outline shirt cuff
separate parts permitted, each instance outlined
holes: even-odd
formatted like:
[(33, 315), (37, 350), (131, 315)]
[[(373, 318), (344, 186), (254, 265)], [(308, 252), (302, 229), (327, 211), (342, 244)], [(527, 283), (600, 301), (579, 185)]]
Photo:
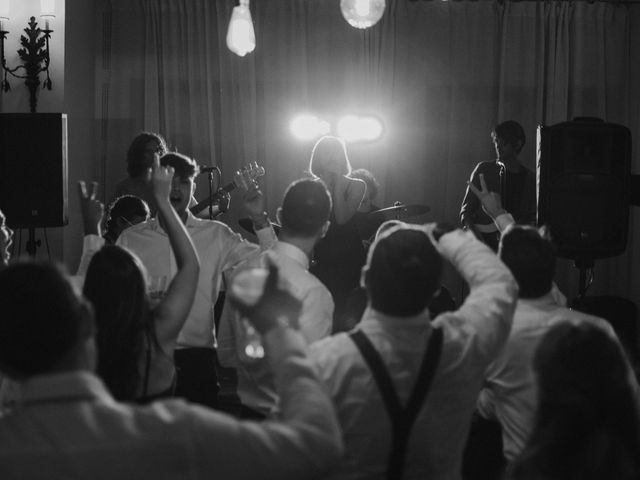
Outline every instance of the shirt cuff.
[(511, 214), (507, 212), (499, 215), (494, 219), (494, 223), (501, 233), (508, 227), (513, 224), (515, 224), (515, 220)]

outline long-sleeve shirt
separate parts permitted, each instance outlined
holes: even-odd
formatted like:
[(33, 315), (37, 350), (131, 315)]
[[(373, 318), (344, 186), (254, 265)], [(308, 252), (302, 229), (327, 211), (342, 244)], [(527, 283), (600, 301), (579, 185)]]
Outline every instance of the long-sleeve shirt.
[(319, 382), (306, 353), (306, 344), (298, 333), (290, 329), (275, 328), (265, 336), (267, 352), (276, 376), (276, 387), (281, 396), (282, 421), (257, 423), (237, 421), (228, 415), (173, 399), (159, 402), (143, 407), (116, 402), (98, 378), (86, 370), (35, 377), (25, 382), (21, 405), (0, 420), (0, 478), (26, 480), (79, 478), (96, 480), (105, 479), (242, 479), (270, 478), (279, 479), (318, 478), (336, 463), (342, 450), (340, 434), (333, 407), (324, 387)]
[(521, 453), (525, 446), (533, 427), (535, 410), (537, 406), (537, 398), (534, 375), (532, 365), (534, 353), (543, 337), (550, 328), (561, 322), (590, 322), (607, 331), (611, 336), (615, 337), (612, 327), (603, 319), (569, 309), (558, 304), (552, 291), (539, 298), (518, 300), (511, 332), (504, 347), (496, 359), (491, 363), (486, 372), (486, 379), (477, 404), (477, 408), (482, 417), (496, 419), (502, 426), (503, 452), (507, 460), (512, 461)]
[[(462, 453), (478, 393), (482, 384), (485, 368), (496, 356), (508, 336), (517, 294), (517, 286), (511, 273), (489, 248), (477, 240), (471, 233), (458, 230), (442, 236), (437, 245), (444, 257), (449, 259), (470, 285), (470, 293), (459, 310), (441, 314), (431, 322), (428, 310), (413, 317), (392, 317), (370, 308), (366, 310), (359, 326), (372, 343), (388, 371), (401, 403), (405, 404), (412, 390), (421, 365), (427, 343), (435, 327), (443, 329), (443, 345), (441, 357), (426, 401), (414, 424), (409, 442), (405, 464), (405, 478), (459, 479)], [(391, 441), (391, 424), (381, 396), (370, 370), (352, 340), (344, 332), (311, 345), (311, 354), (336, 405), (345, 443), (347, 455), (336, 478), (384, 478)]]
[[(214, 305), (221, 288), (222, 273), (240, 262), (260, 253), (260, 247), (245, 240), (222, 222), (199, 219), (189, 213), (185, 225), (200, 258), (200, 275), (192, 309), (177, 340), (177, 347), (215, 347)], [(157, 219), (153, 218), (145, 222), (130, 227), (120, 235), (117, 244), (130, 250), (139, 257), (150, 276), (164, 276), (169, 280), (175, 276), (177, 269), (176, 263), (167, 234), (160, 225)], [(256, 231), (261, 245), (267, 248), (275, 242), (275, 235), (270, 227)]]

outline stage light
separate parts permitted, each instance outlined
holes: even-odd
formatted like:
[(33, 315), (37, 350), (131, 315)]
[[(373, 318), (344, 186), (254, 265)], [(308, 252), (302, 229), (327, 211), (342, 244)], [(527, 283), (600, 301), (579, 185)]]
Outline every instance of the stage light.
[(331, 129), (329, 123), (320, 119), (313, 115), (300, 115), (293, 119), (290, 125), (290, 130), (293, 136), (301, 140), (312, 140), (329, 133)]
[(337, 134), (347, 142), (351, 143), (358, 142), (374, 141), (381, 137), (383, 132), (383, 127), (381, 122), (376, 118), (371, 116), (361, 117), (353, 115), (347, 115), (338, 122), (337, 129)]
[(255, 35), (249, 5), (249, 0), (240, 0), (239, 5), (233, 8), (232, 14), (229, 25), (226, 40), (228, 48), (234, 53), (242, 57), (251, 52), (255, 49)]
[(379, 21), (383, 14), (385, 9), (385, 0), (341, 0), (340, 7), (345, 20), (353, 27), (361, 29), (365, 29), (372, 26)]

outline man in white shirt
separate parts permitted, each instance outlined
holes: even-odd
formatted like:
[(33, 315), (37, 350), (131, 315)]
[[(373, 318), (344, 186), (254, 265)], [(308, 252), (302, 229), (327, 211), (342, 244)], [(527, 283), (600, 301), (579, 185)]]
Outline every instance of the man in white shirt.
[[(368, 296), (368, 306), (359, 325), (351, 333), (340, 333), (311, 345), (311, 355), (336, 405), (346, 447), (346, 457), (336, 478), (409, 478), (460, 479), (461, 457), (472, 414), (486, 367), (495, 357), (507, 338), (517, 295), (517, 286), (510, 272), (490, 249), (470, 233), (443, 227), (399, 225), (382, 233), (370, 249), (367, 263), (363, 270), (363, 280)], [(431, 320), (427, 307), (440, 282), (443, 258), (452, 262), (470, 286), (470, 294), (458, 311), (443, 313)]]
[[(303, 303), (299, 321), (299, 328), (308, 344), (321, 339), (331, 334), (334, 303), (330, 293), (321, 281), (308, 271), (310, 258), (315, 244), (327, 232), (331, 207), (331, 198), (323, 182), (311, 179), (302, 179), (291, 184), (287, 189), (277, 215), (281, 228), (278, 241), (269, 251), (269, 256), (279, 267), (280, 277), (290, 293)], [(236, 368), (238, 376), (237, 392), (242, 406), (241, 415), (246, 418), (264, 418), (272, 415), (278, 401), (273, 382), (273, 373), (265, 360), (249, 358), (244, 352), (246, 337), (239, 313), (231, 304), (227, 303), (222, 314), (218, 339), (218, 356), (222, 365)], [(238, 265), (237, 272), (247, 268), (264, 266), (265, 254)]]
[(293, 479), (321, 477), (338, 459), (341, 452), (340, 432), (330, 398), (319, 382), (306, 353), (306, 345), (300, 334), (286, 325), (298, 315), (299, 303), (284, 291), (269, 288), (249, 317), (263, 337), (266, 353), (271, 362), (282, 407), (281, 422), (240, 422), (224, 414), (176, 399), (156, 402), (144, 407), (116, 402), (94, 372), (96, 364), (95, 327), (91, 306), (75, 292), (67, 276), (51, 264), (19, 263), (0, 271), (0, 371), (23, 383), (21, 403), (0, 419), (0, 476), (3, 480), (68, 479), (199, 479), (216, 478), (253, 480), (257, 478)]
[(489, 191), (481, 173), (479, 189), (470, 183), (470, 189), (479, 199), (485, 212), (491, 217), (502, 234), (499, 246), (499, 256), (512, 272), (519, 286), (519, 298), (514, 315), (512, 330), (503, 350), (487, 370), (485, 384), (478, 401), (477, 408), (481, 417), (499, 421), (502, 431), (503, 455), (509, 463), (519, 455), (525, 446), (532, 428), (537, 401), (532, 363), (534, 353), (542, 338), (551, 327), (562, 322), (590, 322), (604, 329), (615, 337), (612, 327), (603, 319), (566, 308), (564, 296), (558, 291), (554, 283), (556, 257), (554, 247), (545, 230), (528, 226), (516, 225), (513, 218), (502, 206), (500, 195)]
[[(196, 218), (187, 210), (195, 189), (194, 179), (198, 172), (198, 167), (192, 159), (176, 153), (168, 153), (161, 158), (161, 164), (173, 166), (175, 172), (170, 199), (174, 208), (185, 224), (198, 253), (201, 264), (199, 281), (192, 309), (178, 338), (175, 359), (177, 371), (176, 395), (185, 397), (189, 400), (213, 407), (217, 406), (217, 376), (215, 368), (215, 340), (214, 306), (221, 287), (222, 273), (247, 259), (260, 253), (260, 247), (245, 240), (221, 222)], [(157, 217), (124, 230), (116, 243), (130, 250), (140, 258), (150, 277), (165, 277), (167, 282), (176, 274), (176, 265), (167, 235)], [(253, 222), (260, 244), (268, 248), (276, 239), (264, 209), (262, 196), (257, 189), (244, 202)]]

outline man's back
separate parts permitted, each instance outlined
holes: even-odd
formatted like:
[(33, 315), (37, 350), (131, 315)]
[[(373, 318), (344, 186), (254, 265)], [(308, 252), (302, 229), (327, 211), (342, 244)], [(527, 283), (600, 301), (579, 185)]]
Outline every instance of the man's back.
[[(308, 271), (308, 259), (305, 253), (290, 243), (279, 241), (269, 250), (269, 258), (277, 265), (283, 286), (297, 299), (302, 302), (300, 316), (298, 320), (300, 331), (307, 342), (311, 343), (328, 336), (331, 332), (334, 305), (329, 291), (315, 276)], [(242, 404), (266, 416), (271, 416), (278, 400), (274, 389), (272, 369), (264, 359), (249, 359), (243, 355), (246, 339), (241, 321), (236, 309), (231, 304), (226, 303), (222, 314), (218, 339), (218, 354), (221, 364), (230, 367), (235, 367), (238, 374), (238, 384), (237, 391)], [(264, 267), (266, 263), (266, 251), (261, 256), (238, 265), (238, 270), (253, 267)]]
[[(471, 285), (471, 293), (459, 311), (443, 313), (431, 322), (427, 312), (403, 318), (388, 316), (371, 308), (367, 309), (358, 327), (371, 342), (388, 372), (401, 404), (405, 406), (416, 381), (429, 339), (436, 327), (443, 330), (442, 351), (431, 387), (411, 431), (405, 462), (405, 478), (459, 479), (461, 456), (475, 402), (482, 383), (484, 369), (495, 356), (508, 334), (516, 288), (510, 273), (487, 248), (468, 234), (455, 232), (442, 238), (440, 246)], [(342, 468), (335, 478), (385, 478), (392, 434), (390, 418), (370, 369), (348, 334), (342, 333), (313, 344), (310, 352), (335, 403), (347, 452)]]
[(514, 316), (512, 330), (503, 350), (487, 370), (485, 387), (480, 394), (477, 407), (481, 415), (487, 418), (494, 418), (500, 422), (503, 434), (503, 451), (506, 459), (511, 462), (518, 456), (525, 446), (533, 425), (534, 416), (537, 405), (535, 384), (532, 363), (535, 352), (544, 334), (553, 326), (562, 322), (590, 322), (604, 329), (614, 336), (613, 329), (605, 320), (560, 306), (552, 294), (548, 294), (536, 299), (519, 299)]

